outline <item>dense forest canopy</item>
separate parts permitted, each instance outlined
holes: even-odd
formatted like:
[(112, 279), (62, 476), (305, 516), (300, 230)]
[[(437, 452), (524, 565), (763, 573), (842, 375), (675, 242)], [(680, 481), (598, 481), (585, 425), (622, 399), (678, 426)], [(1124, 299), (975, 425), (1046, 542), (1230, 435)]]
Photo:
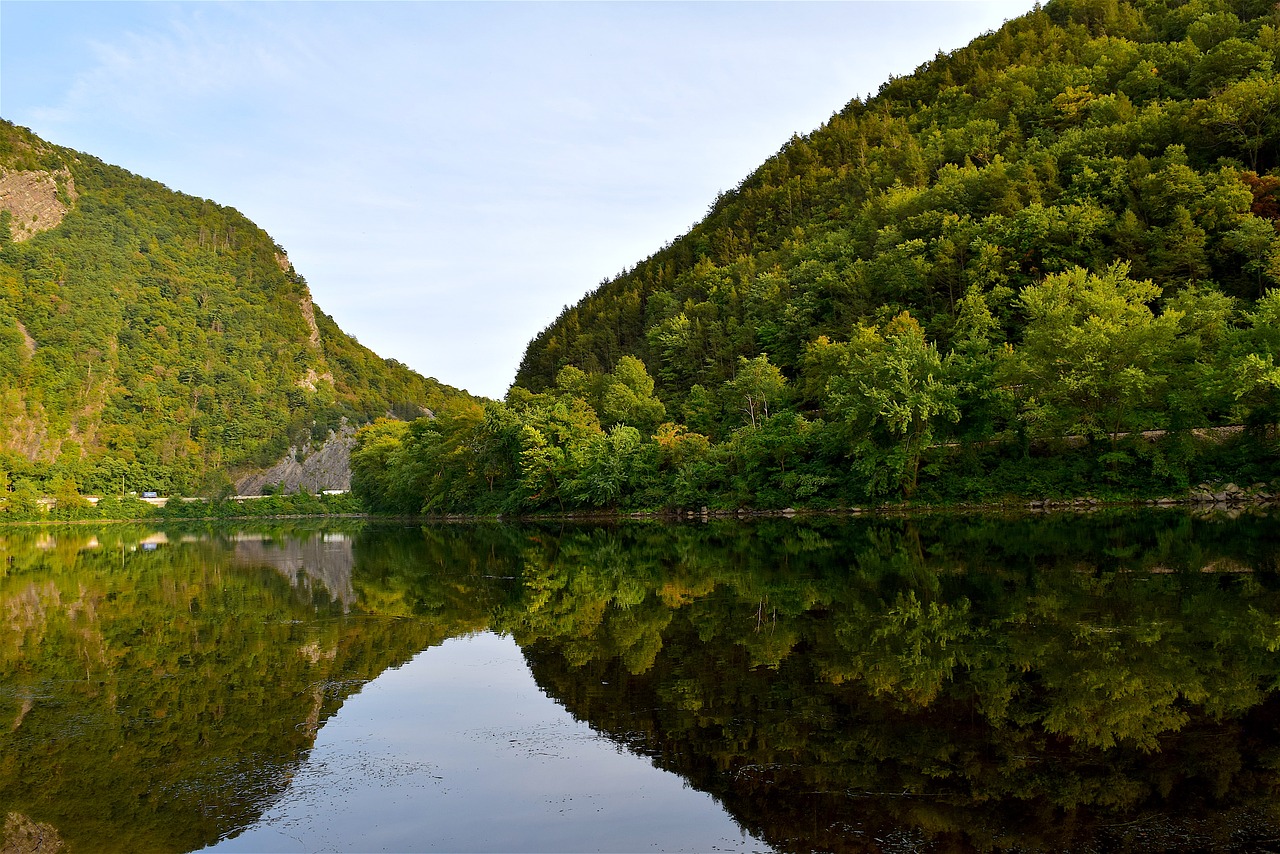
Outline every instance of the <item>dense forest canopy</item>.
[(357, 456), (356, 483), (368, 501), (380, 508), (526, 512), (580, 507), (845, 505), (905, 497), (944, 500), (1090, 492), (1118, 496), (1180, 492), (1204, 480), (1268, 482), (1277, 477), (1276, 423), (1280, 420), (1280, 195), (1280, 14), (1272, 2), (1056, 0), (850, 103), (809, 136), (795, 137), (736, 188), (716, 199), (706, 218), (688, 233), (572, 306), (530, 343), (506, 402), (454, 408), (435, 421), (371, 427)]
[(267, 234), (233, 209), (171, 190), (88, 156), (48, 144), (21, 128), (0, 122), (0, 371), (0, 500), (26, 505), (41, 491), (67, 498), (79, 490), (111, 494), (127, 491), (195, 492), (225, 483), (229, 472), (271, 463), (288, 448), (323, 439), (347, 421), (353, 426), (387, 415), (416, 418), (462, 393), (372, 353), (343, 332), (313, 304), (305, 281)]

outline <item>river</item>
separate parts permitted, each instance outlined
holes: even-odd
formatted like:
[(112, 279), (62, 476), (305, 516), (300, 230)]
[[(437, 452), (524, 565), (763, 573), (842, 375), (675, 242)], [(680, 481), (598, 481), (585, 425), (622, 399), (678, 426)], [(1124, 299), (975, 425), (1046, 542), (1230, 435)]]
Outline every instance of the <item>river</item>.
[(404, 526), (341, 521), (217, 525), (0, 528), (0, 851), (1257, 851), (1280, 845), (1280, 546), (1275, 517), (1260, 512), (1228, 517), (1149, 509), (1072, 515), (869, 517), (681, 524)]

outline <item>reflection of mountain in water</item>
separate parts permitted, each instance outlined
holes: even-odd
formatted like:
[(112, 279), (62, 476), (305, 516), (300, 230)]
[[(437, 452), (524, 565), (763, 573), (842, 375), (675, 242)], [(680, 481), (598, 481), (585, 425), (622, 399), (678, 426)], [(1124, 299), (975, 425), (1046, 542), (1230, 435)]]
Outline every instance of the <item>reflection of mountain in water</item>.
[(597, 730), (713, 795), (750, 831), (785, 851), (1271, 851), (1280, 835), (1280, 695), (1278, 550), (1267, 518), (1193, 528), (1182, 515), (1159, 517), (1013, 521), (879, 520), (788, 532), (769, 526), (662, 536), (645, 529), (541, 535), (543, 550), (526, 552), (525, 584), (539, 591), (510, 625), (541, 688)]
[(314, 593), (318, 588), (326, 591), (331, 599), (342, 604), (344, 612), (350, 610), (357, 598), (352, 582), (354, 559), (351, 537), (343, 533), (316, 533), (306, 539), (292, 538), (282, 539), (264, 535), (238, 533), (231, 538), (234, 543), (233, 561), (240, 566), (271, 566), (286, 578), (293, 587), (301, 587)]
[(276, 545), (259, 538), (234, 544), (206, 536), (160, 536), (124, 527), (96, 531), (5, 531), (0, 536), (0, 711), (0, 851), (19, 850), (32, 838), (62, 839), (68, 851), (173, 851), (197, 849), (249, 824), (284, 791), (325, 721), (368, 681), (460, 629), (440, 623), (344, 616), (353, 605), (350, 542), (309, 536)]
[(170, 850), (197, 847), (252, 823), (284, 789), (325, 721), (367, 680), (444, 638), (489, 627), (517, 638), (541, 687), (582, 720), (718, 798), (743, 825), (781, 850), (1258, 850), (1280, 836), (1280, 704), (1273, 689), (1280, 683), (1280, 561), (1271, 517), (1217, 523), (1180, 514), (1135, 514), (1023, 520), (922, 518), (564, 529), (492, 526), (360, 530), (353, 541), (306, 532), (232, 537), (104, 531), (4, 531), (0, 540), (0, 811), (12, 838), (56, 831), (71, 849)]

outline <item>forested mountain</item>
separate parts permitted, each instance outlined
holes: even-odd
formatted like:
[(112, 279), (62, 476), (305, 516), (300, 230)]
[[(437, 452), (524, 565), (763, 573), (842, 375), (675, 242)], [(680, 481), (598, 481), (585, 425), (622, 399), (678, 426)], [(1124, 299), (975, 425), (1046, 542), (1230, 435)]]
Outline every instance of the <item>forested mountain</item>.
[(936, 500), (1090, 492), (1113, 495), (1176, 493), (1204, 479), (1274, 480), (1280, 473), (1274, 434), (1280, 415), (1280, 236), (1280, 12), (1261, 0), (1055, 0), (847, 105), (809, 136), (796, 137), (733, 190), (716, 199), (707, 217), (687, 234), (569, 308), (530, 344), (506, 403), (462, 411), (431, 424), (375, 428), (364, 435), (362, 491), (375, 505), (408, 508), (533, 510), (600, 506), (845, 504), (913, 496)]
[(812, 135), (794, 138), (739, 186), (716, 200), (707, 218), (680, 239), (571, 307), (530, 344), (515, 382), (536, 392), (550, 388), (564, 364), (601, 373), (628, 353), (649, 365), (663, 401), (683, 403), (692, 384), (717, 385), (736, 375), (738, 358), (766, 354), (790, 379), (802, 376), (806, 351), (819, 335), (845, 341), (860, 327), (879, 327), (908, 310), (944, 352), (960, 343), (983, 305), (997, 323), (988, 334), (1017, 344), (1029, 319), (1021, 291), (1053, 274), (1083, 268), (1100, 275), (1118, 263), (1129, 264), (1126, 278), (1158, 284), (1157, 308), (1194, 286), (1208, 286), (1246, 307), (1277, 280), (1273, 255), (1280, 180), (1269, 176), (1280, 154), (1279, 17), (1272, 2), (1119, 2), (1067, 0), (1053, 3), (887, 84), (867, 103), (855, 99)]
[(345, 419), (355, 425), (389, 414), (413, 418), (465, 394), (376, 355), (350, 337), (313, 304), (305, 281), (270, 237), (235, 210), (176, 192), (86, 155), (46, 143), (22, 128), (0, 121), (0, 481), (1, 491), (196, 491), (226, 481), (229, 473), (271, 463), (289, 447), (323, 439)]

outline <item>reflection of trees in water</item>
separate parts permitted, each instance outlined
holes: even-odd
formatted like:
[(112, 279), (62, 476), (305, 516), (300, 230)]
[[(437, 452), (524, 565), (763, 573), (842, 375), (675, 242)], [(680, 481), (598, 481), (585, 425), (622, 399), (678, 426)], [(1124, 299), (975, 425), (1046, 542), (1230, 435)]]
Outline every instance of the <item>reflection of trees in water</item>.
[[(1003, 848), (1109, 850), (1251, 849), (1280, 835), (1274, 798), (1280, 757), (1279, 706), (1271, 692), (1280, 674), (1275, 546), (1266, 537), (1266, 520), (1206, 526), (1178, 515), (1023, 521), (884, 520), (815, 528), (803, 546), (762, 527), (717, 533), (729, 557), (689, 545), (683, 532), (579, 532), (559, 537), (556, 560), (525, 568), (542, 592), (512, 626), (541, 685), (579, 717), (717, 796), (749, 829), (787, 850), (880, 850), (885, 839), (936, 850)], [(635, 539), (626, 564), (592, 561)], [(770, 621), (761, 621), (761, 602), (769, 602)]]
[(1179, 849), (1178, 837), (1247, 850), (1275, 828), (1280, 709), (1270, 693), (1280, 677), (1280, 598), (1272, 519), (1244, 518), (1223, 524), (1172, 513), (1022, 519), (873, 519), (591, 527), (493, 525), (354, 529), (330, 556), (313, 554), (319, 532), (266, 527), (250, 541), (207, 530), (172, 534), (155, 550), (133, 549), (146, 531), (6, 531), (0, 535), (0, 666), (9, 674), (0, 691), (0, 800), (23, 828), (52, 826), (72, 847), (191, 848), (250, 823), (281, 793), (324, 722), (363, 682), (447, 637), (491, 627), (515, 634), (544, 688), (580, 718), (718, 797), (743, 824), (782, 849), (997, 848)]
[[(0, 613), (0, 672), (0, 803), (15, 815), (13, 832), (25, 840), (31, 827), (53, 827), (71, 850), (190, 850), (253, 822), (284, 789), (311, 746), (318, 728), (369, 679), (466, 627), (425, 622), (344, 617), (347, 605), (316, 588), (297, 587), (263, 562), (245, 568), (238, 548), (206, 536), (170, 537), (154, 550), (138, 548), (139, 532), (113, 527), (91, 537), (61, 530), (37, 548), (33, 539), (7, 530), (0, 541)], [(309, 534), (293, 550), (305, 554)], [(16, 843), (7, 832), (0, 849)]]

